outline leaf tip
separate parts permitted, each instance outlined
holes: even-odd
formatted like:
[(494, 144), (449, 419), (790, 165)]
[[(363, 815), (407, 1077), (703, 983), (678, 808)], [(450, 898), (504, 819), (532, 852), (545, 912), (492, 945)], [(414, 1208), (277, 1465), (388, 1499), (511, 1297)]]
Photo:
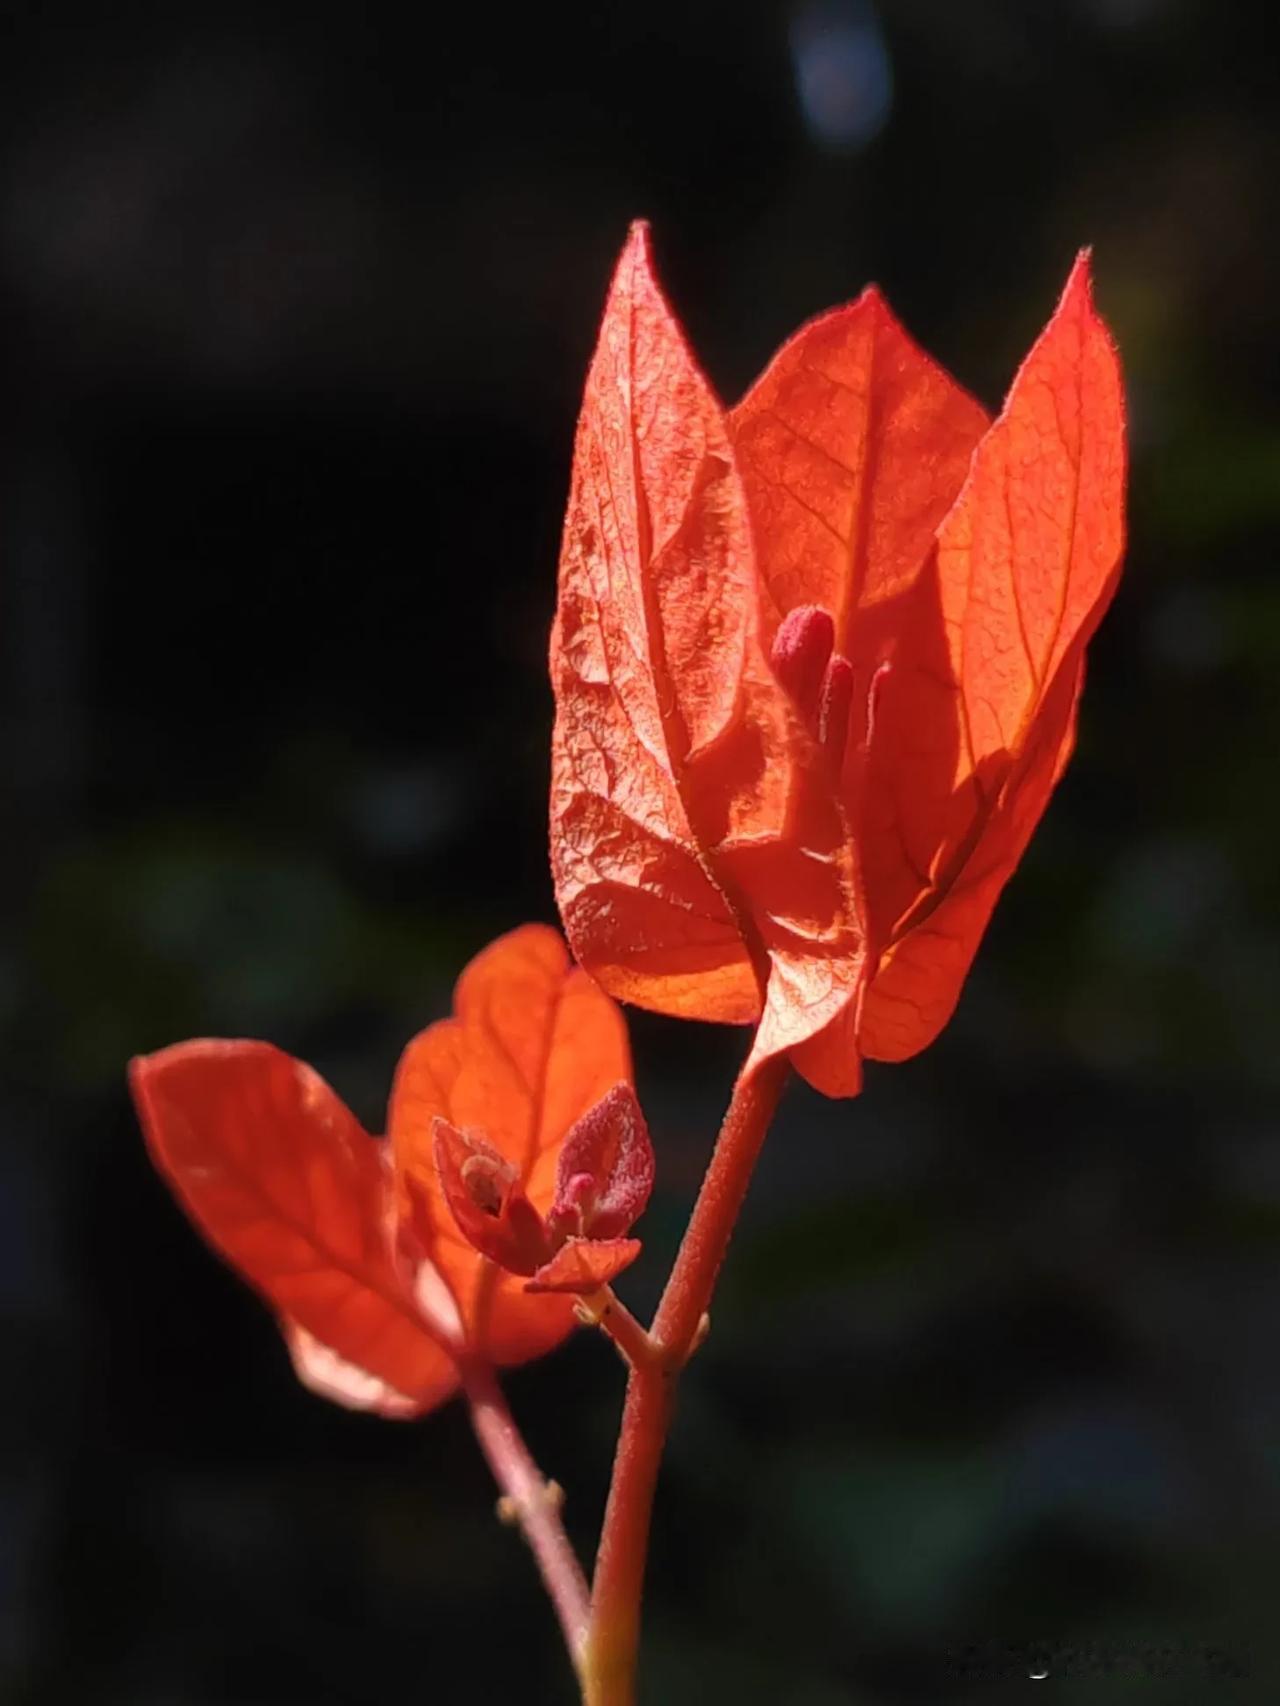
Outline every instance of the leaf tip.
[(654, 263), (651, 225), (647, 219), (637, 218), (631, 222), (620, 258), (618, 272), (628, 269), (633, 275), (638, 273), (650, 279), (654, 279)]
[(1093, 284), (1092, 263), (1093, 251), (1091, 245), (1084, 245), (1077, 253), (1062, 292), (1058, 307), (1059, 314), (1077, 307), (1085, 313), (1093, 313)]
[(895, 318), (884, 293), (880, 286), (874, 281), (867, 284), (850, 306), (891, 320)]

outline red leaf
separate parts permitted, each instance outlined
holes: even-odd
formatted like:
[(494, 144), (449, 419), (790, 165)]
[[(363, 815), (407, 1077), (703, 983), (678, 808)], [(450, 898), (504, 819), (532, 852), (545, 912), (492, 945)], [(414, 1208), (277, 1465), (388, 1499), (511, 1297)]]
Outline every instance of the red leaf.
[(454, 1360), (425, 1326), (402, 1288), (386, 1245), (384, 1153), (311, 1068), (268, 1044), (248, 1041), (192, 1041), (131, 1062), (131, 1087), (152, 1157), (208, 1243), (247, 1279), (278, 1312), (302, 1378), (342, 1401), (392, 1414), (419, 1414), (448, 1397), (458, 1382)]
[(577, 438), (551, 657), (557, 712), (553, 741), (552, 854), (558, 901), (575, 954), (604, 987), (624, 999), (679, 1016), (759, 1024), (757, 1057), (789, 1047), (828, 1023), (857, 994), (864, 960), (852, 848), (819, 749), (769, 666), (762, 640), (751, 527), (723, 411), (701, 375), (653, 276), (646, 229), (636, 225), (620, 260), (588, 378)]
[(654, 1155), (647, 1125), (631, 1084), (624, 1082), (614, 1086), (604, 1098), (579, 1118), (566, 1137), (558, 1161), (556, 1195), (547, 1219), (553, 1228), (570, 1227), (595, 1239), (612, 1239), (626, 1232), (642, 1214), (653, 1188)]
[(437, 1115), (433, 1123), (435, 1161), (439, 1182), (459, 1230), (477, 1251), (511, 1273), (530, 1275), (546, 1260), (550, 1248), (545, 1226), (521, 1188), (517, 1170), (478, 1134), (460, 1132), (447, 1120)]
[(455, 989), (454, 1016), (429, 1027), (409, 1044), (397, 1070), (389, 1117), (389, 1131), (400, 1187), (401, 1214), (408, 1219), (417, 1245), (449, 1288), (470, 1345), (499, 1364), (522, 1362), (557, 1345), (575, 1324), (568, 1301), (526, 1296), (521, 1279), (486, 1262), (460, 1231), (441, 1190), (433, 1153), (433, 1123), (440, 1117), (459, 1130), (479, 1133), (515, 1171), (516, 1181), (536, 1211), (546, 1213), (554, 1199), (559, 1145), (570, 1127), (618, 1081), (630, 1081), (631, 1067), (625, 1025), (616, 1004), (571, 963), (559, 934), (541, 925), (527, 925), (494, 942), (468, 965)]
[[(1093, 308), (1087, 255), (1080, 255), (1055, 313), (1016, 377), (1003, 412), (976, 451), (967, 484), (938, 532), (935, 599), (947, 653), (940, 678), (933, 657), (914, 656), (915, 671), (877, 710), (877, 742), (884, 730), (885, 767), (897, 770), (879, 793), (891, 833), (912, 850), (921, 877), (892, 927), (863, 1009), (863, 1052), (879, 1059), (902, 1060), (928, 1044), (949, 1017), (999, 892), (1017, 865), (1070, 753), (1085, 647), (1113, 595), (1124, 545), (1125, 424), (1122, 382), (1113, 341)], [(950, 774), (894, 762), (917, 738), (926, 714), (942, 724), (949, 702), (954, 760)], [(937, 680), (952, 684), (943, 698)]]
[(642, 1247), (639, 1240), (624, 1238), (601, 1240), (571, 1237), (553, 1257), (523, 1287), (527, 1293), (558, 1293), (589, 1294), (610, 1283), (636, 1259)]
[[(874, 954), (917, 893), (930, 855), (921, 849), (920, 820), (951, 787), (955, 756), (954, 711), (947, 684), (946, 644), (934, 589), (935, 532), (962, 488), (974, 450), (989, 423), (986, 412), (913, 342), (873, 286), (853, 303), (817, 318), (789, 340), (731, 415), (734, 437), (755, 528), (768, 625), (808, 607), (826, 610), (832, 619), (839, 697), (823, 733), (839, 768), (841, 797), (859, 852), (868, 930)], [(891, 696), (896, 708), (907, 694), (907, 721), (873, 714)], [(910, 834), (899, 832), (904, 810)]]
[(826, 610), (834, 621), (834, 650), (864, 672), (888, 634), (877, 613), (911, 588), (931, 553), (936, 528), (961, 488), (974, 447), (988, 424), (986, 414), (903, 330), (874, 286), (852, 303), (816, 318), (788, 340), (730, 416), (734, 444), (755, 528), (765, 603), (766, 642), (772, 643), (777, 624), (790, 611), (809, 604)]
[(787, 344), (726, 424), (653, 280), (644, 229), (635, 229), (614, 280), (580, 418), (551, 654), (557, 713), (553, 750), (552, 847), (558, 902), (579, 958), (616, 995), (684, 1017), (761, 1021), (753, 1061), (785, 1048), (801, 1073), (830, 1095), (857, 1091), (862, 1054), (898, 1060), (927, 1044), (950, 1013), (1000, 887), (1015, 867), (1069, 753), (1085, 644), (1113, 591), (1123, 540), (1124, 420), (1116, 353), (1092, 308), (1083, 258), (996, 424), (910, 340), (875, 291), (809, 325)]
[(374, 1413), (388, 1420), (413, 1419), (421, 1413), (421, 1406), (366, 1370), (342, 1359), (334, 1351), (296, 1323), (282, 1317), (280, 1323), (297, 1376), (301, 1383), (317, 1395), (346, 1408)]

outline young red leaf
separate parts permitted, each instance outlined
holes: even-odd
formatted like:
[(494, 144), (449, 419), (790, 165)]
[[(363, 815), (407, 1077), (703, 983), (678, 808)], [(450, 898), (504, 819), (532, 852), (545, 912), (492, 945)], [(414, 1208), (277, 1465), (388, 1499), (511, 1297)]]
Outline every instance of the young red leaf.
[(795, 704), (802, 718), (811, 729), (816, 728), (822, 703), (824, 682), (834, 648), (834, 625), (830, 614), (820, 606), (802, 605), (789, 611), (775, 633), (770, 655), (773, 670)]
[(642, 1247), (639, 1240), (621, 1237), (601, 1239), (571, 1237), (525, 1284), (525, 1292), (533, 1293), (589, 1294), (610, 1283), (636, 1259)]
[(551, 1228), (597, 1239), (615, 1238), (626, 1232), (642, 1214), (653, 1188), (654, 1156), (647, 1125), (631, 1084), (624, 1082), (614, 1086), (605, 1097), (580, 1117), (566, 1137), (558, 1161), (556, 1194), (547, 1218)]
[(543, 1216), (554, 1201), (559, 1148), (567, 1131), (616, 1084), (632, 1077), (625, 1025), (616, 1004), (570, 961), (562, 940), (553, 929), (529, 924), (496, 941), (468, 965), (455, 990), (453, 1017), (426, 1028), (406, 1049), (396, 1074), (388, 1120), (403, 1226), (419, 1254), (445, 1275), (469, 1345), (499, 1364), (517, 1363), (540, 1354), (559, 1342), (575, 1326), (570, 1299), (527, 1296), (521, 1278), (486, 1261), (460, 1230), (439, 1183), (433, 1149), (435, 1120), (443, 1119), (460, 1132), (482, 1133), (485, 1143), (514, 1171), (514, 1180), (533, 1209)]
[(530, 1275), (546, 1260), (551, 1250), (543, 1220), (525, 1196), (516, 1168), (478, 1134), (460, 1132), (447, 1120), (437, 1115), (433, 1123), (435, 1161), (440, 1184), (459, 1230), (477, 1251), (511, 1273)]
[(385, 1243), (384, 1154), (314, 1070), (268, 1044), (248, 1041), (192, 1041), (131, 1062), (130, 1083), (153, 1160), (209, 1244), (247, 1279), (278, 1313), (301, 1377), (338, 1401), (396, 1416), (420, 1414), (449, 1396), (458, 1382), (454, 1359), (427, 1327), (403, 1289)]
[(558, 900), (568, 936), (582, 964), (613, 994), (662, 1012), (729, 1022), (759, 1022), (757, 1057), (789, 1047), (822, 1028), (857, 996), (865, 958), (852, 847), (818, 745), (770, 667), (764, 646), (750, 520), (722, 409), (699, 371), (653, 276), (646, 228), (636, 225), (619, 262), (586, 385), (564, 534), (551, 664), (556, 700), (552, 794), (552, 857)]

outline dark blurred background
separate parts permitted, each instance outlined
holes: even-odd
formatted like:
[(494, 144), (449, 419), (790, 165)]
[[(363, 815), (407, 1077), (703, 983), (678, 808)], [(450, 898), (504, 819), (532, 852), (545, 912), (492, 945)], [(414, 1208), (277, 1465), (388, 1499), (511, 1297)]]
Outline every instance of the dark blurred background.
[[(1130, 566), (1095, 650), (1077, 758), (991, 930), (955, 1021), (934, 1049), (837, 1106), (797, 1088), (784, 1107), (681, 1409), (660, 1500), (649, 1597), (646, 1706), (725, 1701), (803, 1705), (1280, 1698), (1280, 1195), (1277, 850), (1280, 164), (1265, 0), (815, 0), (391, 11), (320, 4), (303, 14), (178, 0), (169, 6), (7, 5), (0, 14), (0, 631), (4, 758), (0, 1291), (5, 1337), (0, 1466), (0, 1700), (53, 1706), (373, 1706), (390, 1700), (568, 1702), (570, 1679), (522, 1544), (493, 1520), (492, 1490), (457, 1406), (410, 1428), (341, 1413), (298, 1388), (269, 1316), (200, 1245), (146, 1163), (121, 1078), (127, 1056), (193, 1034), (264, 1035), (314, 1062), (375, 1129), (402, 1041), (445, 1010), (454, 973), (492, 934), (553, 909), (545, 857), (546, 639), (576, 406), (611, 264), (633, 215), (652, 218), (664, 277), (712, 376), (732, 399), (800, 320), (878, 280), (919, 340), (993, 405), (1087, 240), (1128, 373), (1134, 445)], [(662, 1169), (643, 1263), (622, 1289), (646, 1306), (684, 1219), (744, 1038), (640, 1016), (633, 1034)], [(508, 1387), (585, 1547), (599, 1518), (622, 1381), (608, 1347), (585, 1336)]]

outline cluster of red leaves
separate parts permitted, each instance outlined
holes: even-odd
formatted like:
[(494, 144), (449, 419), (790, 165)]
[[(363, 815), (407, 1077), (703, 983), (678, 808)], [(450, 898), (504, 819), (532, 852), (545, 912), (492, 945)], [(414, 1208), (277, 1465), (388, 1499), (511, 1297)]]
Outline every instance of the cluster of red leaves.
[(193, 1041), (132, 1063), (131, 1082), (153, 1158), (202, 1232), (275, 1309), (303, 1381), (337, 1401), (395, 1416), (420, 1414), (454, 1391), (469, 1364), (515, 1364), (550, 1350), (573, 1326), (575, 1298), (606, 1286), (640, 1250), (627, 1234), (650, 1195), (654, 1158), (632, 1086), (625, 1024), (610, 995), (681, 1017), (758, 1025), (752, 1063), (785, 1052), (813, 1085), (834, 1096), (857, 1092), (863, 1057), (900, 1061), (924, 1047), (947, 1021), (1001, 888), (1014, 870), (1071, 752), (1086, 646), (1114, 590), (1123, 546), (1124, 408), (1116, 351), (1093, 307), (1085, 255), (994, 421), (910, 340), (875, 289), (797, 332), (736, 409), (725, 410), (703, 377), (653, 276), (646, 228), (635, 226), (614, 277), (579, 424), (551, 653), (555, 697), (551, 846), (557, 898), (579, 971), (552, 930), (529, 925), (494, 943), (460, 977), (453, 1015), (411, 1041), (396, 1072), (384, 1143), (371, 1138), (312, 1069), (263, 1042)]
[(640, 1246), (624, 1235), (645, 1205), (652, 1179), (652, 1154), (633, 1091), (626, 1026), (614, 1002), (570, 962), (562, 940), (549, 928), (530, 924), (498, 940), (474, 959), (457, 982), (453, 1016), (429, 1027), (408, 1044), (394, 1078), (385, 1142), (373, 1139), (314, 1070), (265, 1042), (200, 1040), (182, 1043), (131, 1063), (131, 1084), (152, 1157), (205, 1238), (254, 1286), (276, 1312), (302, 1381), (335, 1401), (397, 1417), (420, 1415), (455, 1391), (464, 1363), (514, 1364), (542, 1355), (574, 1326), (573, 1293), (597, 1290), (633, 1258)]
[(654, 278), (646, 229), (635, 227), (616, 271), (579, 421), (551, 656), (555, 701), (551, 842), (559, 908), (576, 958), (615, 996), (678, 1017), (757, 1024), (756, 1060), (785, 1050), (812, 1084), (834, 1096), (857, 1092), (862, 1057), (901, 1061), (929, 1043), (948, 1019), (999, 892), (1017, 864), (1071, 751), (1086, 645), (1113, 592), (1122, 554), (1125, 463), (1123, 391), (1114, 346), (1092, 305), (1087, 255), (1077, 261), (1056, 312), (1024, 362), (996, 422), (912, 342), (874, 289), (797, 332), (736, 409), (725, 410), (706, 383)]

